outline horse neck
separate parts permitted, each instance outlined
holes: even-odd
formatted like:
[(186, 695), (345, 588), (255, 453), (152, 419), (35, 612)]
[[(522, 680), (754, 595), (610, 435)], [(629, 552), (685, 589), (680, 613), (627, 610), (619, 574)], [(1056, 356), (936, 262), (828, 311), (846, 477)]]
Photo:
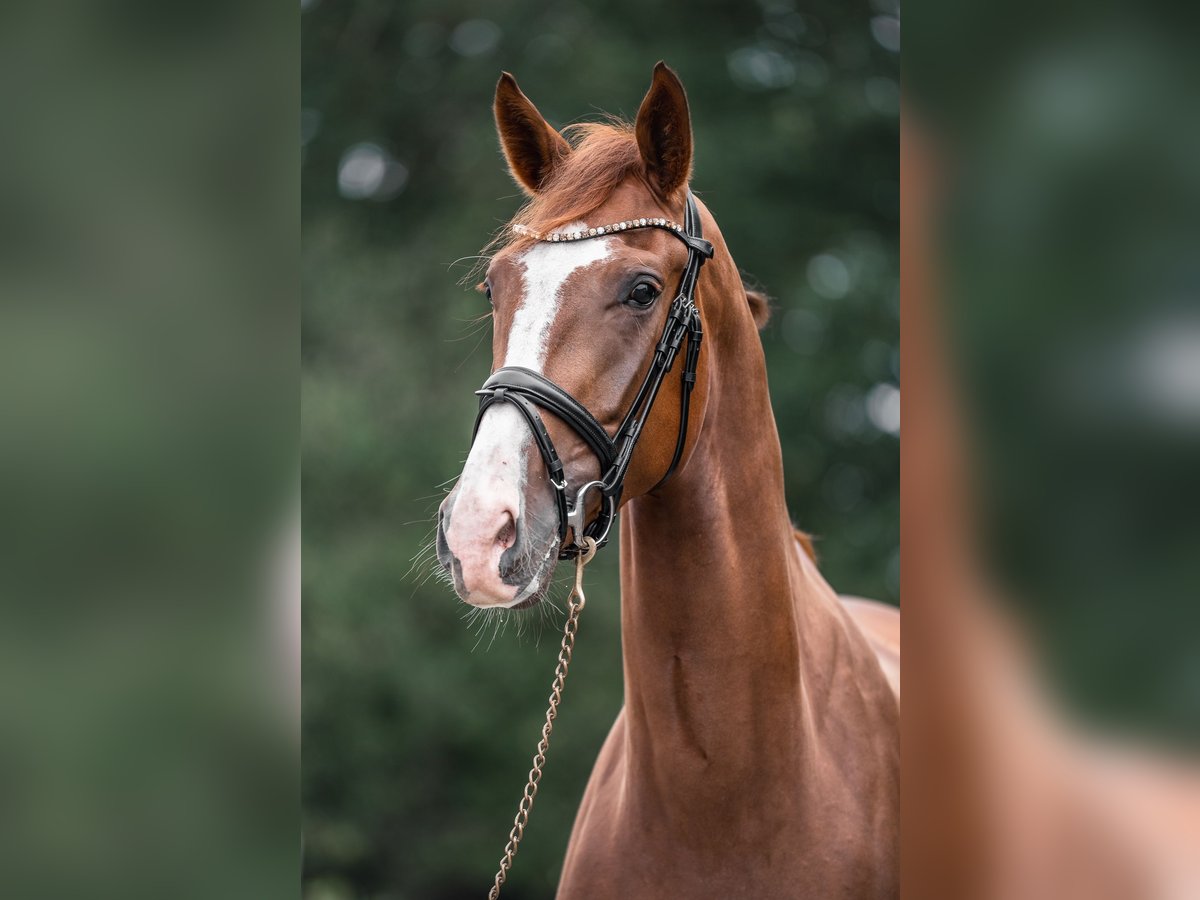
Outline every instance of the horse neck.
[(813, 577), (798, 558), (785, 503), (781, 452), (769, 399), (762, 348), (747, 310), (730, 309), (734, 303), (746, 304), (740, 282), (718, 277), (716, 282), (737, 295), (721, 298), (726, 322), (706, 313), (709, 393), (700, 434), (689, 460), (659, 492), (630, 501), (623, 516), (621, 535), (622, 622), (629, 777), (674, 783), (672, 791), (658, 791), (659, 798), (696, 797), (679, 789), (678, 779), (703, 774), (710, 784), (716, 765), (737, 781), (753, 770), (759, 777), (740, 781), (769, 785), (772, 762), (794, 761), (804, 714), (800, 643), (804, 585)]

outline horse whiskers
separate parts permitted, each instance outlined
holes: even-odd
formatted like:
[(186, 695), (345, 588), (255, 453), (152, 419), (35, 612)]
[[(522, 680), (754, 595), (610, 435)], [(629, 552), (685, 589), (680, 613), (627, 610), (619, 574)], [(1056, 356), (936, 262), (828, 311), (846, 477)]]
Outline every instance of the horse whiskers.
[(467, 361), (476, 353), (486, 336), (486, 329), (479, 329), (479, 336), (476, 342), (470, 350), (455, 367), (454, 371), (458, 372)]
[(489, 309), (467, 318), (454, 317), (451, 321), (472, 325), (478, 325), (488, 321), (493, 317), (493, 312)]
[(461, 342), (470, 339), (486, 329), (487, 325), (491, 319), (491, 313), (487, 315), (468, 320), (469, 326), (461, 335), (451, 338), (446, 338), (445, 342), (449, 343), (454, 342)]
[(456, 474), (439, 483), (434, 486), (438, 488), (443, 488), (447, 485), (456, 480), (460, 476)]
[(454, 260), (446, 266), (448, 270), (459, 263), (468, 260), (473, 260), (490, 259), (490, 256), (482, 254), (476, 254), (472, 255), (465, 255)]
[[(453, 589), (453, 580), (437, 561), (437, 539), (438, 523), (436, 519), (429, 527), (426, 538), (420, 544), (416, 552), (411, 558), (409, 567), (403, 579), (408, 580), (416, 576), (414, 591), (428, 583), (431, 577), (437, 577)], [(458, 476), (452, 476), (436, 486), (442, 488)], [(438, 500), (438, 495), (432, 495), (418, 500)], [(419, 520), (405, 524), (414, 525), (428, 520)]]
[(422, 588), (432, 578), (436, 578), (451, 589), (455, 587), (451, 575), (438, 563), (436, 551), (436, 534), (424, 542), (412, 559), (409, 569), (405, 576), (405, 580), (414, 580), (413, 596), (418, 588)]
[(430, 534), (428, 538), (424, 540), (417, 551), (411, 559), (409, 568), (404, 577), (409, 578), (415, 571), (436, 559), (436, 526)]
[(459, 284), (467, 284), (474, 279), (474, 275), (478, 270), (482, 268), (482, 263), (491, 262), (492, 256), (485, 254), (477, 254), (473, 255), (467, 255), (457, 258), (447, 265), (447, 271), (460, 264), (469, 260), (473, 261), (473, 265), (469, 268), (466, 274), (460, 279)]
[(458, 616), (477, 636), (471, 652), (478, 649), (488, 631), (492, 631), (485, 650), (490, 650), (497, 639), (508, 633), (511, 624), (519, 641), (529, 636), (533, 639), (535, 646), (540, 646), (540, 641), (548, 626), (558, 627), (553, 619), (562, 613), (560, 607), (546, 595), (536, 606), (519, 609), (494, 606), (490, 607), (470, 606)]
[(472, 627), (477, 622), (479, 623), (476, 632), (477, 637), (475, 642), (472, 647), (470, 652), (473, 653), (477, 650), (482, 640), (483, 633), (486, 628), (489, 617), (489, 611), (481, 609), (475, 610), (479, 615), (473, 616), (470, 621)]

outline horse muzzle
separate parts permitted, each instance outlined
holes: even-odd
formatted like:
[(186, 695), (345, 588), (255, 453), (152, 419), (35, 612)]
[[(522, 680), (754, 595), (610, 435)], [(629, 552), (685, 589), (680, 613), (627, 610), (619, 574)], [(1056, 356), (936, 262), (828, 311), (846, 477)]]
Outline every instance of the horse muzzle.
[(436, 540), (436, 553), (439, 562), (452, 579), (456, 592), (463, 601), (480, 608), (522, 608), (536, 604), (544, 595), (557, 561), (558, 540), (554, 530), (540, 523), (548, 517), (523, 514), (519, 496), (493, 495), (489, 497), (461, 491), (456, 487), (446, 499), (439, 510)]

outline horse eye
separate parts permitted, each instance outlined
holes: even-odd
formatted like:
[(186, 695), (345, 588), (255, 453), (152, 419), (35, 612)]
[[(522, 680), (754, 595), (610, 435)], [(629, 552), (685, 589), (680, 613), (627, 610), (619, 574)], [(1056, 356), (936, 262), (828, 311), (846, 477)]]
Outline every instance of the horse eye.
[(631, 305), (640, 308), (646, 308), (653, 304), (661, 292), (651, 283), (642, 281), (638, 283), (629, 294), (627, 302)]
[(492, 289), (490, 285), (485, 283), (484, 288), (484, 292), (487, 299), (489, 305), (494, 305), (493, 302)]

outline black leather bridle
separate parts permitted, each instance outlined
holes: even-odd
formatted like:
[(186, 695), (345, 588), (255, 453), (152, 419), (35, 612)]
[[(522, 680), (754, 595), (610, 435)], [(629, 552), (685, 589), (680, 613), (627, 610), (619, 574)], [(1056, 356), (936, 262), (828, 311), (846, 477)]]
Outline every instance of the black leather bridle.
[[(648, 371), (627, 414), (612, 439), (595, 417), (566, 391), (542, 375), (527, 368), (514, 366), (498, 368), (476, 393), (481, 397), (472, 437), (473, 443), (485, 412), (496, 403), (511, 403), (528, 423), (554, 488), (559, 520), (559, 559), (573, 558), (583, 551), (585, 536), (594, 539), (599, 547), (607, 542), (633, 452), (663, 382), (686, 339), (687, 344), (681, 381), (681, 404), (678, 437), (670, 466), (652, 490), (667, 482), (679, 464), (687, 438), (690, 396), (696, 380), (696, 371), (703, 334), (694, 296), (700, 268), (713, 254), (712, 244), (703, 239), (698, 209), (690, 190), (686, 197), (685, 218), (682, 228), (664, 219), (638, 219), (605, 228), (552, 236), (553, 241), (586, 239), (633, 228), (658, 227), (671, 233), (688, 245), (688, 256), (678, 289)], [(539, 412), (539, 407), (552, 413), (576, 432), (600, 462), (600, 478), (581, 485), (570, 504), (563, 466)], [(590, 524), (585, 524), (586, 494), (596, 488), (602, 495), (601, 511)], [(572, 545), (565, 545), (568, 528), (572, 530)]]

